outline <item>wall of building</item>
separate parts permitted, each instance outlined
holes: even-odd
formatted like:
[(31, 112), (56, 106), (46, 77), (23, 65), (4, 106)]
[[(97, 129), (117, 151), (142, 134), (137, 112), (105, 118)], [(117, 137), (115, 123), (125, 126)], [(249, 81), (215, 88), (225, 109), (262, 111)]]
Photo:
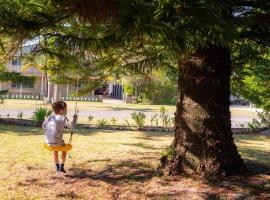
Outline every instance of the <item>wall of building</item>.
[(12, 82), (8, 82), (0, 83), (1, 85), (0, 89), (3, 90), (9, 90), (9, 93), (17, 95), (23, 94), (26, 95), (35, 95), (33, 96), (41, 95), (43, 90), (43, 94), (45, 91), (44, 85), (42, 91), (42, 77), (36, 77), (34, 81), (34, 87), (32, 88), (27, 88), (21, 87), (23, 88), (17, 87), (12, 87)]
[[(27, 71), (22, 71), (22, 67), (23, 67), (20, 59), (20, 55), (16, 55), (11, 61), (6, 64), (9, 71), (12, 71), (20, 73), (25, 76), (35, 76), (34, 87), (30, 88), (20, 87), (12, 87), (12, 83), (10, 82), (0, 82), (0, 90), (9, 90), (9, 94), (18, 96), (28, 95), (37, 97), (41, 99), (43, 99), (46, 95), (47, 97), (47, 92), (48, 90), (50, 100), (54, 99), (52, 100), (60, 99), (63, 97), (71, 96), (75, 94), (76, 89), (75, 85), (58, 85), (49, 82), (49, 86), (47, 91), (47, 85), (45, 76), (42, 71), (40, 71), (34, 67), (30, 67)], [(84, 96), (86, 97), (90, 97), (94, 94), (91, 92), (87, 95)], [(27, 50), (28, 47), (24, 48)]]

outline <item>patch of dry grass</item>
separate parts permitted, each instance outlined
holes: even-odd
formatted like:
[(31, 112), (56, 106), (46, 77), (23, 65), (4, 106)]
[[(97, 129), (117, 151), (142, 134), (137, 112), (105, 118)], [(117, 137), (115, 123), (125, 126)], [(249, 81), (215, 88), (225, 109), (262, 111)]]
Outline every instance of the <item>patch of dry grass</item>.
[(240, 135), (235, 136), (238, 147), (243, 157), (251, 163), (247, 166), (259, 168), (256, 172), (240, 177), (233, 177), (216, 182), (207, 182), (199, 178), (179, 177), (160, 177), (156, 170), (162, 150), (171, 143), (173, 135), (169, 133), (118, 131), (86, 130), (77, 130), (73, 140), (74, 148), (68, 156), (66, 166), (68, 173), (64, 175), (55, 173), (51, 153), (46, 151), (42, 148), (43, 138), (43, 132), (39, 129), (14, 126), (6, 126), (0, 125), (0, 195), (0, 199), (103, 199), (201, 199), (232, 199), (237, 197), (264, 198), (270, 198), (266, 183), (270, 181), (269, 170), (270, 166), (269, 159), (270, 152), (269, 137), (253, 135), (252, 136)]

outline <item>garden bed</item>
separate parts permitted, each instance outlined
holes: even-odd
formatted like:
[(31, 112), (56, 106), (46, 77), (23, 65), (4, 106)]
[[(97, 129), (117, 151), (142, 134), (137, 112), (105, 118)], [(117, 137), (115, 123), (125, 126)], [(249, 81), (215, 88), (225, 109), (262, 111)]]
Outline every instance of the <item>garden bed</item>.
[(16, 125), (23, 126), (34, 127), (36, 126), (33, 120), (25, 119), (8, 118), (0, 118), (0, 124), (11, 125)]
[[(162, 127), (145, 126), (139, 129), (137, 126), (132, 126), (116, 125), (112, 125), (100, 126), (93, 124), (78, 124), (77, 123), (76, 128), (83, 129), (93, 129), (112, 130), (116, 130), (135, 131), (139, 131), (137, 130), (144, 131), (150, 131), (169, 132), (173, 132), (175, 128), (171, 127), (166, 128)], [(37, 127), (36, 123), (32, 120), (28, 119), (5, 118), (0, 118), (0, 124), (11, 125), (15, 125), (33, 127)], [(267, 129), (265, 128), (259, 128), (255, 130), (251, 130), (248, 128), (232, 128), (233, 133), (238, 134), (248, 134), (259, 133), (265, 130)]]

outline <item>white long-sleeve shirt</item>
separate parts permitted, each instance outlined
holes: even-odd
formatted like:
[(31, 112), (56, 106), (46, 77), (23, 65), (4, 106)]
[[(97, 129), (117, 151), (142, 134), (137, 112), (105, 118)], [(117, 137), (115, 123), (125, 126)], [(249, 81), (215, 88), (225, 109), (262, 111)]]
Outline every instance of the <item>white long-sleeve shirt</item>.
[(71, 123), (65, 115), (52, 114), (51, 116), (50, 116), (46, 119), (45, 120), (42, 125), (42, 128), (45, 129), (45, 141), (48, 145), (55, 146), (61, 146), (65, 144), (65, 143), (63, 139), (63, 135), (64, 127), (71, 128), (76, 124), (76, 120), (73, 119), (73, 120)]

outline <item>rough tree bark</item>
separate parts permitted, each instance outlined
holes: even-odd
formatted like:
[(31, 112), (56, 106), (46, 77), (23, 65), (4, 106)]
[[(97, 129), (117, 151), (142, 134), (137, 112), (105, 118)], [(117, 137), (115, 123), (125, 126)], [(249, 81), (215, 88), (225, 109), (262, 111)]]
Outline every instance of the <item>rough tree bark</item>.
[(165, 174), (174, 175), (183, 173), (192, 174), (198, 174), (206, 177), (213, 176), (224, 176), (231, 175), (243, 172), (245, 168), (241, 158), (234, 143), (231, 130), (231, 117), (229, 108), (230, 104), (230, 81), (231, 69), (230, 52), (227, 48), (219, 47), (212, 44), (207, 47), (199, 48), (189, 59), (179, 62), (178, 88), (178, 93), (176, 117), (175, 138), (172, 146), (174, 154), (170, 156), (166, 155), (161, 158), (161, 166), (162, 170)]

